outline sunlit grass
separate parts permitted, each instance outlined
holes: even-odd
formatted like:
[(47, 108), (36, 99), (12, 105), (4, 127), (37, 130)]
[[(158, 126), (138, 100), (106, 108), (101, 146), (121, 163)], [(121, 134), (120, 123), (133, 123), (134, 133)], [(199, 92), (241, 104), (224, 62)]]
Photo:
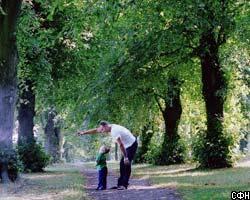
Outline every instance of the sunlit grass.
[(11, 200), (26, 200), (30, 199), (49, 200), (80, 200), (88, 199), (85, 192), (83, 187), (84, 183), (83, 177), (80, 173), (78, 167), (71, 165), (54, 165), (46, 168), (46, 172), (42, 173), (36, 173), (26, 174), (22, 175), (22, 180), (18, 183), (9, 185), (8, 188), (3, 188), (0, 195), (0, 199)]
[(226, 199), (231, 199), (231, 191), (243, 191), (250, 190), (250, 166), (231, 168), (227, 169), (209, 170), (197, 170), (195, 165), (174, 165), (170, 166), (134, 165), (133, 175), (137, 177), (146, 177), (150, 179), (153, 185), (160, 187), (172, 187), (177, 189), (184, 199), (217, 199), (221, 200)]

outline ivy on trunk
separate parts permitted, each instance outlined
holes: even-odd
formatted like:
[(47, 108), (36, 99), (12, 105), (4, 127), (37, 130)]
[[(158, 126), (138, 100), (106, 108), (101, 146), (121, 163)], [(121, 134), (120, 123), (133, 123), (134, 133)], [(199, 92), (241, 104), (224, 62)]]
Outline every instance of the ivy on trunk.
[(229, 147), (230, 143), (223, 132), (223, 115), (224, 103), (226, 98), (227, 92), (227, 82), (225, 78), (225, 75), (219, 61), (219, 57), (218, 52), (220, 44), (216, 41), (215, 36), (212, 30), (208, 30), (202, 34), (200, 41), (201, 50), (199, 56), (201, 62), (202, 74), (202, 90), (206, 108), (207, 122), (207, 129), (206, 134), (204, 140), (204, 148), (201, 157), (201, 166), (208, 168), (217, 168), (228, 167), (232, 165), (229, 153)]
[(34, 82), (28, 79), (24, 81), (24, 88), (20, 88), (19, 91), (19, 97), (18, 116), (19, 125), (18, 128), (18, 144), (20, 145), (23, 143), (28, 144), (33, 142), (34, 140), (34, 136), (33, 129), (34, 125), (35, 107), (35, 101)]
[(178, 134), (178, 127), (182, 112), (182, 108), (181, 103), (180, 96), (181, 80), (177, 77), (172, 76), (168, 78), (167, 83), (168, 88), (166, 96), (164, 99), (164, 109), (161, 105), (159, 101), (158, 102), (158, 106), (159, 104), (164, 119), (165, 127), (164, 139), (161, 149), (162, 147), (158, 160), (158, 164), (164, 165), (165, 164), (174, 164), (183, 163), (184, 161), (184, 157), (185, 147), (179, 141), (180, 137)]

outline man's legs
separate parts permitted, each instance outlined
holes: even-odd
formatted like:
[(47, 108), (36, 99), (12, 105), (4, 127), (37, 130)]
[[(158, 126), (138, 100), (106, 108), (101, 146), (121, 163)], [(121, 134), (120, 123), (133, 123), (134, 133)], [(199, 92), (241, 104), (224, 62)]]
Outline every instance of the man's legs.
[(103, 181), (103, 189), (106, 189), (107, 187), (107, 174), (108, 172), (107, 167), (104, 167)]
[(137, 149), (138, 143), (137, 145), (137, 141), (135, 141), (132, 146), (126, 149), (127, 155), (130, 162), (130, 164), (126, 165), (124, 164), (124, 160), (123, 156), (120, 162), (120, 178), (118, 180), (118, 186), (123, 186), (127, 188), (129, 180), (131, 173), (131, 167), (132, 161), (135, 155)]
[(120, 177), (118, 179), (118, 187), (124, 185), (123, 182), (123, 181), (125, 174), (125, 169), (124, 158), (123, 155), (120, 161)]
[(100, 170), (102, 169), (98, 170), (98, 185), (97, 190), (101, 188), (102, 182), (102, 170)]

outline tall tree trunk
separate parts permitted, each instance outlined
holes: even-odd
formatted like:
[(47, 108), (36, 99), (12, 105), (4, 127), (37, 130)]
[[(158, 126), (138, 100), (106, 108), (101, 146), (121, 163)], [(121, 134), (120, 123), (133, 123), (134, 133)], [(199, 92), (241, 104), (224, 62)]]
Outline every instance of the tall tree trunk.
[[(17, 88), (16, 81), (16, 71), (18, 59), (16, 44), (16, 36), (15, 32), (17, 20), (21, 5), (21, 0), (2, 0), (0, 3), (1, 10), (0, 13), (0, 72), (0, 152), (7, 152), (12, 150), (12, 137), (14, 117), (14, 111), (16, 99), (16, 92)], [(8, 164), (8, 160), (0, 157), (0, 175), (3, 182), (9, 182)]]
[(52, 156), (53, 160), (51, 161), (56, 162), (60, 161), (62, 152), (61, 153), (62, 145), (62, 138), (60, 130), (60, 126), (56, 123), (56, 118), (57, 114), (55, 110), (54, 109), (50, 109), (47, 114), (47, 120), (46, 125), (44, 130), (45, 134), (45, 149), (48, 154)]
[(181, 83), (178, 77), (170, 77), (167, 82), (168, 88), (165, 101), (165, 107), (162, 111), (163, 116), (165, 125), (165, 130), (164, 139), (162, 147), (161, 158), (161, 162), (158, 164), (173, 164), (182, 163), (184, 160), (183, 154), (184, 150), (184, 148), (178, 143), (180, 138), (178, 134), (178, 127), (182, 112), (182, 109), (180, 97), (180, 91)]
[(201, 51), (199, 56), (201, 61), (202, 73), (202, 83), (203, 85), (202, 90), (206, 108), (207, 122), (207, 129), (206, 133), (204, 150), (207, 155), (201, 164), (205, 167), (212, 168), (225, 167), (229, 166), (227, 154), (229, 153), (228, 143), (223, 135), (223, 107), (227, 92), (227, 83), (221, 66), (219, 62), (218, 54), (219, 46), (216, 41), (215, 37), (212, 30), (208, 30), (210, 31), (203, 33), (200, 41)]
[(35, 95), (33, 87), (34, 87), (34, 82), (30, 80), (24, 80), (25, 88), (20, 88), (19, 91), (19, 98), (18, 117), (19, 124), (18, 131), (18, 144), (20, 145), (25, 144), (29, 144), (33, 142), (34, 142), (34, 136), (33, 129), (34, 125), (35, 109)]

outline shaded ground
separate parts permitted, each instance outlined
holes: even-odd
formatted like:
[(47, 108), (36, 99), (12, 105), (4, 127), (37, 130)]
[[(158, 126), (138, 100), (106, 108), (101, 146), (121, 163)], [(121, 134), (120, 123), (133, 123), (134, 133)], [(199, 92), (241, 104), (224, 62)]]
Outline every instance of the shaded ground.
[(20, 180), (14, 183), (6, 184), (7, 185), (0, 184), (0, 200), (86, 200), (88, 199), (83, 189), (84, 180), (79, 172), (79, 168), (76, 166), (63, 164), (65, 165), (57, 165), (46, 168), (46, 172), (40, 173), (22, 174)]
[[(146, 179), (136, 179), (132, 178), (130, 181), (129, 189), (120, 191), (118, 190), (112, 190), (110, 189), (102, 191), (96, 191), (95, 189), (97, 186), (98, 179), (97, 175), (97, 171), (93, 169), (84, 169), (82, 172), (84, 175), (86, 179), (86, 190), (89, 196), (96, 200), (108, 200), (112, 199), (119, 200), (144, 200), (161, 200), (165, 199), (170, 200), (179, 200), (181, 199), (179, 194), (177, 194), (176, 190), (173, 188), (158, 188), (154, 186), (151, 186), (148, 180)], [(108, 179), (108, 188), (110, 188), (117, 185), (117, 178), (118, 177), (114, 172), (109, 170)]]

